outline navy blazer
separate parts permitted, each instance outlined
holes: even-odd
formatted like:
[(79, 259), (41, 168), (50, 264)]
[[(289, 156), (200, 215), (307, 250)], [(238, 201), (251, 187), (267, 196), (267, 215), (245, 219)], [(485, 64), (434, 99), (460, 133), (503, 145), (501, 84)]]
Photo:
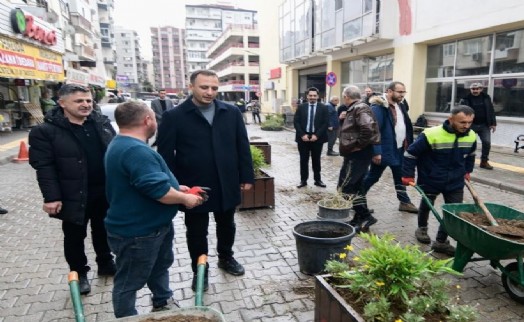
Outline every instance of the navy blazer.
[[(329, 112), (327, 106), (321, 103), (317, 103), (314, 122), (314, 134), (318, 137), (319, 142), (323, 143), (327, 142), (328, 138), (327, 133), (327, 129), (329, 126)], [(306, 133), (307, 126), (309, 107), (309, 103), (305, 103), (298, 106), (294, 116), (294, 126), (296, 131), (296, 135), (295, 142), (302, 142), (302, 138)]]

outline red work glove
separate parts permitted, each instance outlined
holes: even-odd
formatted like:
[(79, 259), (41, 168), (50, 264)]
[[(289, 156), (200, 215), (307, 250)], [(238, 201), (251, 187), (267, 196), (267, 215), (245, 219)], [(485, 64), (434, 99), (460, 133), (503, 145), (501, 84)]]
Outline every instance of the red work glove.
[(470, 181), (470, 173), (468, 172), (464, 175), (464, 179), (468, 181)]
[(204, 201), (207, 201), (209, 197), (208, 196), (207, 192), (200, 187), (199, 186), (195, 186), (195, 187), (190, 188), (186, 193), (195, 195), (200, 196), (202, 197)]
[(402, 177), (401, 180), (403, 185), (407, 186), (411, 185), (415, 183), (415, 179), (412, 177)]

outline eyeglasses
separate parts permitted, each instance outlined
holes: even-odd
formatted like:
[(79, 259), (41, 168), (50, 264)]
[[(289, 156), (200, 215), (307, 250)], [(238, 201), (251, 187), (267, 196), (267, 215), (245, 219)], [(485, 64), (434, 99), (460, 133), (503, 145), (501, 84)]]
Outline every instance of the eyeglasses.
[(481, 90), (481, 88), (471, 88), (471, 90)]
[(401, 94), (407, 94), (407, 91), (398, 91), (394, 90), (394, 92)]

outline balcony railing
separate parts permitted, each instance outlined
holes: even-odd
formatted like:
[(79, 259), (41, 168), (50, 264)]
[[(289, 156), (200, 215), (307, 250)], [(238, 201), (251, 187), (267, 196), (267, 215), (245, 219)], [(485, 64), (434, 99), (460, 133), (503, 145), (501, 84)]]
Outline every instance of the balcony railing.
[(78, 13), (71, 13), (71, 22), (75, 28), (76, 29), (85, 34), (91, 34), (91, 24), (88, 20)]

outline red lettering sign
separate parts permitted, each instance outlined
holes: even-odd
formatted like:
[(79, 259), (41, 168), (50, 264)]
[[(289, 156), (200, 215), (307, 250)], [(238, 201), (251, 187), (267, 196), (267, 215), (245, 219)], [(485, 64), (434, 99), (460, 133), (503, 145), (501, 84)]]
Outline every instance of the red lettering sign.
[(281, 78), (281, 74), (282, 72), (280, 66), (279, 68), (271, 69), (270, 71), (270, 75), (269, 79)]
[(24, 33), (24, 36), (28, 37), (50, 46), (57, 44), (56, 31), (49, 31), (42, 28), (34, 24), (34, 20), (33, 16), (29, 15), (25, 15), (26, 21), (26, 29)]

